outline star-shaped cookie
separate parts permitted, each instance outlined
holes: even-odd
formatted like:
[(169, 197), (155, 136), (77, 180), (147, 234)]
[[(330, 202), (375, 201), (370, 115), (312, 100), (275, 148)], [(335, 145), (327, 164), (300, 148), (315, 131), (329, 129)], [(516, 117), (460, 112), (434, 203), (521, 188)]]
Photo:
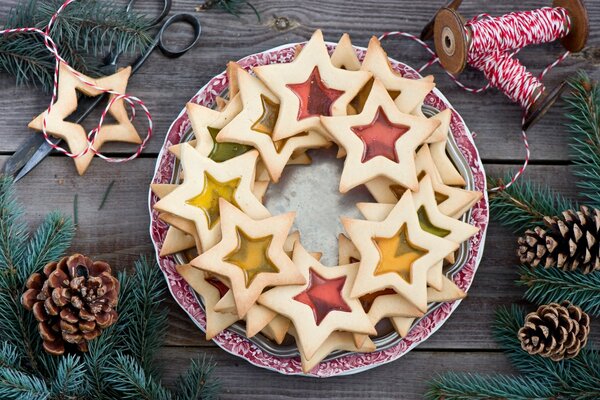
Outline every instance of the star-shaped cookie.
[(278, 98), (257, 78), (252, 76), (242, 68), (237, 67), (237, 79), (239, 83), (242, 106), (242, 110), (226, 125), (222, 127), (217, 137), (217, 141), (235, 143), (252, 146), (258, 150), (272, 180), (278, 182), (284, 168), (294, 153), (311, 148), (323, 147), (329, 145), (329, 141), (316, 132), (308, 132), (278, 141), (273, 141), (272, 136), (279, 112), (280, 107)]
[(294, 249), (293, 260), (306, 280), (304, 285), (284, 286), (276, 287), (262, 294), (258, 302), (285, 316), (291, 320), (297, 333), (297, 340), (306, 358), (311, 359), (331, 334), (337, 330), (371, 335), (376, 333), (358, 299), (350, 297), (350, 292), (355, 280), (358, 264), (332, 267), (325, 267), (308, 253), (298, 242)]
[[(411, 193), (421, 228), (427, 232), (455, 243), (461, 243), (467, 240), (480, 230), (476, 227), (443, 214), (439, 209), (436, 200), (435, 195), (430, 176), (425, 174), (419, 182), (419, 191)], [(392, 204), (368, 203), (358, 203), (357, 207), (366, 219), (373, 221), (383, 221), (395, 206)], [(430, 269), (428, 276), (428, 284), (441, 291), (442, 280), (441, 275), (444, 261), (440, 261), (436, 266)], [(452, 252), (450, 258), (446, 257), (450, 263), (454, 263), (454, 255)]]
[(250, 308), (254, 304), (265, 288), (272, 286), (299, 285), (304, 283), (305, 279), (289, 257), (285, 252), (283, 247), (293, 222), (294, 214), (290, 213), (263, 219), (253, 219), (223, 199), (220, 199), (222, 241), (190, 262), (192, 266), (227, 278), (230, 283), (238, 315), (243, 318)]
[[(424, 143), (418, 151), (415, 160), (416, 170), (418, 177), (426, 174), (430, 177), (439, 209), (442, 213), (452, 217), (458, 219), (476, 203), (482, 198), (482, 192), (466, 190), (444, 184), (434, 163), (428, 145)], [(378, 177), (365, 183), (368, 190), (379, 203), (395, 204), (405, 191), (405, 188), (395, 183), (387, 177)]]
[(239, 94), (234, 97), (227, 104), (222, 111), (218, 111), (193, 103), (186, 104), (187, 113), (191, 123), (194, 134), (196, 138), (196, 148), (200, 154), (204, 155), (217, 162), (222, 162), (238, 156), (251, 150), (251, 147), (238, 143), (229, 143), (223, 140), (219, 141), (217, 137), (221, 130), (235, 118), (239, 114), (242, 109), (242, 102)]
[(406, 192), (383, 221), (373, 221), (355, 220), (343, 217), (342, 222), (350, 238), (359, 251), (361, 257), (358, 275), (352, 291), (352, 296), (357, 297), (388, 288), (394, 289), (397, 293), (402, 295), (424, 313), (427, 309), (426, 287), (428, 271), (448, 254), (458, 248), (458, 244), (431, 234), (421, 228), (410, 190)]
[[(445, 185), (464, 187), (466, 182), (448, 155), (446, 149), (449, 138), (450, 130), (449, 128), (452, 115), (452, 109), (447, 109), (432, 117), (440, 120), (441, 124), (432, 137), (428, 140), (430, 152), (435, 165), (440, 175), (441, 180)], [(437, 138), (433, 138), (433, 136), (438, 136)]]
[(273, 140), (280, 140), (309, 131), (315, 130), (320, 133), (324, 133), (319, 117), (323, 116), (346, 115), (348, 105), (371, 76), (370, 72), (344, 70), (333, 66), (324, 41), (322, 32), (317, 30), (292, 63), (263, 65), (254, 68), (254, 72), (272, 91), (280, 99), (280, 106), (279, 115), (273, 131)]
[[(77, 91), (92, 97), (99, 96), (102, 92), (82, 82), (65, 64), (61, 63), (59, 67), (59, 74), (58, 97), (52, 107), (52, 111), (47, 116), (47, 110), (32, 120), (28, 126), (33, 129), (41, 131), (43, 127), (43, 120), (46, 115), (46, 129), (47, 133), (62, 139), (66, 142), (70, 152), (79, 156), (73, 159), (78, 173), (83, 176), (94, 156), (94, 152), (90, 150), (82, 154), (88, 146), (87, 131), (79, 124), (66, 121), (64, 120), (78, 108)], [(116, 124), (105, 124), (97, 134), (94, 144), (94, 149), (99, 150), (103, 144), (109, 141), (118, 141), (136, 143), (141, 143), (140, 137), (129, 119), (123, 99), (113, 102), (108, 113), (116, 120)], [(82, 75), (85, 80), (103, 88), (116, 91), (121, 93), (125, 93), (129, 77), (131, 73), (131, 67), (120, 70), (114, 74), (97, 80)]]
[(154, 208), (160, 211), (167, 212), (194, 222), (202, 245), (202, 249), (206, 251), (216, 244), (221, 239), (219, 200), (223, 198), (234, 204), (251, 217), (260, 219), (270, 216), (269, 212), (258, 200), (252, 192), (254, 181), (255, 169), (258, 153), (254, 150), (221, 163), (216, 162), (202, 155), (187, 143), (181, 150), (183, 171), (185, 175), (184, 181), (178, 188), (155, 204)]
[(361, 69), (361, 63), (358, 58), (353, 46), (351, 42), (350, 36), (346, 33), (344, 33), (338, 42), (331, 56), (331, 61), (334, 67), (351, 71), (357, 71)]
[(357, 186), (380, 176), (386, 177), (405, 187), (416, 190), (418, 185), (414, 156), (415, 151), (432, 133), (438, 126), (440, 122), (429, 119), (422, 119), (400, 112), (380, 81), (375, 79), (371, 92), (361, 113), (356, 115), (337, 117), (322, 117), (323, 124), (333, 138), (343, 146), (347, 153), (340, 182), (340, 191), (344, 193)]
[[(416, 79), (411, 79), (405, 78), (393, 69), (391, 65), (387, 54), (376, 37), (371, 37), (366, 54), (361, 66), (361, 70), (373, 73), (373, 79), (378, 79), (390, 94), (398, 108), (401, 112), (409, 114), (422, 103), (423, 100), (427, 95), (435, 86), (432, 78)], [(369, 94), (370, 86), (366, 85), (361, 91), (359, 96), (353, 104), (359, 113)]]

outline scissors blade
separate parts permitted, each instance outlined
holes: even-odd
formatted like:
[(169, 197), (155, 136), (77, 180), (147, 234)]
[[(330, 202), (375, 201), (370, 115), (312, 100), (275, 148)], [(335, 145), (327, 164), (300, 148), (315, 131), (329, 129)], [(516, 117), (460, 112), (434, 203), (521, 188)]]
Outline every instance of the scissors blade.
[[(42, 161), (53, 149), (45, 140), (42, 135), (35, 135), (35, 137), (41, 137), (43, 141), (37, 148), (33, 154), (15, 177), (13, 181), (17, 182), (26, 175)], [(57, 144), (62, 140), (57, 138), (50, 138), (50, 141), (55, 144)]]
[(23, 143), (21, 145), (13, 155), (5, 162), (1, 171), (1, 174), (14, 177), (23, 167), (36, 151), (45, 141), (42, 135), (33, 134)]

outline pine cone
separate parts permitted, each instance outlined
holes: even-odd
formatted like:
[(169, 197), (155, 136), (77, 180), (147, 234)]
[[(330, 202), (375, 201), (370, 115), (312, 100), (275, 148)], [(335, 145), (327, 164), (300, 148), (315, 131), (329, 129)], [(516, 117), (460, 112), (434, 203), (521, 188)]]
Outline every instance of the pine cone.
[(521, 342), (521, 347), (530, 354), (538, 354), (544, 357), (548, 357), (555, 361), (576, 357), (581, 349), (586, 345), (590, 328), (590, 317), (578, 307), (566, 302), (561, 304), (553, 303), (541, 306), (534, 312), (528, 314), (525, 319), (525, 324), (518, 332), (518, 336)]
[(586, 274), (600, 269), (600, 210), (582, 206), (579, 211), (568, 210), (562, 213), (562, 218), (556, 217), (544, 217), (547, 230), (540, 227), (525, 232), (524, 236), (518, 239), (518, 255), (522, 263), (535, 267), (540, 265), (546, 268), (554, 266), (562, 270), (571, 271), (578, 269)]
[(25, 308), (32, 311), (38, 323), (38, 329), (43, 341), (43, 347), (49, 354), (60, 355), (64, 353), (66, 345), (72, 345), (80, 351), (87, 351), (87, 342), (99, 336), (103, 330), (116, 322), (118, 315), (115, 309), (118, 301), (119, 281), (112, 275), (110, 266), (104, 262), (91, 260), (79, 253), (47, 264), (41, 273), (34, 273), (28, 279), (26, 285), (27, 289), (20, 299)]

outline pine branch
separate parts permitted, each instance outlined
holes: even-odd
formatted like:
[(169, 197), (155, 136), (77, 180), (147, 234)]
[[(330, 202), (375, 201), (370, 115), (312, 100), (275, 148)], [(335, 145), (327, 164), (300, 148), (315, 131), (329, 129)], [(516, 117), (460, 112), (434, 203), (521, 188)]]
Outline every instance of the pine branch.
[(553, 387), (549, 381), (545, 380), (532, 379), (528, 377), (494, 376), (485, 376), (477, 374), (462, 373), (464, 374), (448, 373), (435, 378), (430, 384), (430, 386), (424, 398), (431, 400), (473, 400), (494, 399), (498, 400), (502, 399), (521, 400), (549, 400), (555, 398), (556, 388)]
[(567, 107), (568, 129), (571, 134), (571, 157), (574, 163), (573, 174), (579, 178), (577, 185), (581, 191), (581, 195), (586, 198), (586, 202), (593, 207), (600, 207), (600, 90), (596, 82), (592, 82), (586, 73), (582, 72), (575, 78), (570, 81), (571, 93), (566, 99)]
[(20, 370), (22, 360), (20, 355), (18, 351), (15, 346), (7, 342), (3, 342), (0, 346), (0, 368), (10, 368)]
[(58, 366), (56, 375), (51, 385), (51, 397), (55, 400), (65, 400), (82, 397), (85, 393), (85, 385), (86, 381), (85, 376), (86, 371), (85, 366), (80, 357), (73, 355), (68, 355), (61, 358)]
[[(112, 1), (82, 0), (70, 4), (59, 16), (50, 34), (58, 45), (61, 56), (76, 69), (86, 74), (99, 75), (103, 59), (99, 55), (106, 53), (107, 49), (115, 49), (119, 52), (131, 53), (137, 50), (143, 50), (152, 41), (149, 32), (151, 28), (150, 19), (135, 13), (127, 13), (123, 5)], [(53, 78), (54, 59), (44, 45), (42, 37), (32, 34), (14, 34), (0, 38), (0, 72), (6, 72), (16, 77), (17, 84), (30, 84), (50, 90)], [(8, 28), (15, 27), (28, 27), (35, 26), (41, 29), (45, 28), (50, 18), (63, 2), (62, 0), (25, 0), (9, 13), (3, 25)]]
[(9, 368), (0, 368), (0, 397), (4, 400), (46, 400), (49, 396), (49, 392), (45, 382), (37, 377)]
[(150, 372), (151, 376), (156, 376), (156, 369), (153, 362), (157, 352), (164, 340), (164, 336), (167, 328), (167, 314), (162, 305), (165, 289), (164, 280), (159, 268), (154, 262), (150, 262), (145, 257), (141, 257), (135, 264), (136, 271), (129, 286), (130, 297), (124, 305), (126, 309), (119, 309), (123, 314), (119, 317), (128, 321), (126, 328), (122, 334), (123, 344), (127, 347), (122, 349), (127, 354), (132, 355), (140, 364), (144, 370)]
[(176, 395), (177, 400), (212, 400), (217, 398), (220, 387), (219, 381), (212, 377), (212, 375), (215, 365), (207, 360), (204, 356), (203, 359), (193, 360), (185, 376), (182, 376), (178, 379), (176, 387), (178, 388)]
[(48, 215), (43, 223), (39, 226), (37, 231), (28, 243), (27, 248), (27, 253), (29, 256), (19, 270), (20, 277), (25, 281), (31, 274), (40, 270), (48, 263), (58, 259), (62, 256), (70, 245), (74, 234), (74, 227), (71, 219), (57, 212), (53, 212)]
[(106, 381), (116, 390), (118, 391), (122, 399), (151, 400), (170, 400), (173, 398), (170, 392), (154, 379), (151, 375), (147, 374), (134, 357), (125, 355), (119, 353), (112, 361), (109, 368), (105, 372)]
[(596, 273), (584, 274), (579, 271), (563, 271), (557, 268), (548, 268), (550, 269), (538, 268), (532, 269), (525, 266), (520, 267), (520, 278), (517, 283), (527, 288), (523, 298), (536, 304), (545, 304), (558, 301), (567, 300), (579, 306), (587, 313), (596, 316), (600, 316), (600, 274)]
[(27, 228), (23, 221), (23, 210), (17, 203), (12, 178), (8, 177), (0, 176), (0, 270), (14, 269), (22, 261), (26, 248), (25, 244), (28, 236)]
[[(543, 186), (527, 181), (521, 180), (502, 191), (493, 193), (490, 197), (490, 210), (493, 217), (502, 224), (512, 229), (516, 232), (521, 232), (539, 225), (543, 225), (543, 217), (558, 215), (564, 210), (575, 208), (575, 204), (560, 194), (545, 186)], [(504, 182), (510, 181), (508, 177), (504, 179), (500, 178), (488, 178), (489, 183), (495, 186)]]

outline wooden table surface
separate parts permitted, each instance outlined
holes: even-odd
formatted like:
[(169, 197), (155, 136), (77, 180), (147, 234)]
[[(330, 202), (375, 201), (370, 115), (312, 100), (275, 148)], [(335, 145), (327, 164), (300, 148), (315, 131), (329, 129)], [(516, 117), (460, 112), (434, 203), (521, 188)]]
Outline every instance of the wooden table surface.
[[(147, 195), (156, 157), (170, 124), (191, 97), (213, 76), (223, 70), (227, 61), (287, 43), (306, 40), (316, 28), (323, 28), (327, 40), (336, 41), (343, 32), (350, 33), (355, 44), (365, 46), (371, 36), (398, 29), (417, 34), (443, 1), (375, 0), (352, 1), (348, 0), (251, 0), (263, 16), (261, 24), (247, 9), (240, 19), (218, 11), (201, 14), (203, 37), (196, 49), (175, 62), (155, 53), (130, 83), (128, 91), (142, 98), (149, 107), (155, 120), (156, 135), (141, 158), (125, 164), (108, 164), (96, 158), (85, 176), (77, 176), (72, 161), (60, 155), (52, 155), (18, 184), (18, 193), (26, 204), (27, 220), (37, 224), (47, 212), (57, 209), (72, 215), (74, 194), (78, 195), (78, 228), (73, 250), (104, 259), (120, 267), (130, 266), (140, 253), (153, 253), (148, 231)], [(522, 290), (513, 284), (516, 277), (515, 238), (509, 231), (492, 223), (488, 230), (485, 254), (467, 298), (437, 333), (400, 360), (351, 377), (330, 378), (323, 380), (284, 376), (255, 367), (205, 341), (202, 335), (170, 297), (166, 303), (171, 315), (166, 345), (161, 353), (166, 383), (173, 384), (175, 376), (186, 368), (192, 355), (207, 354), (218, 363), (216, 374), (222, 381), (222, 398), (238, 399), (287, 398), (376, 398), (417, 399), (424, 393), (426, 380), (436, 373), (447, 371), (514, 372), (491, 337), (490, 326), (495, 308), (521, 300)], [(476, 135), (476, 141), (488, 174), (493, 175), (518, 168), (524, 154), (519, 135), (520, 108), (495, 90), (479, 95), (471, 95), (459, 90), (436, 66), (427, 71), (435, 75), (437, 84)], [(547, 183), (566, 194), (575, 194), (567, 148), (568, 140), (561, 108), (557, 107), (530, 131), (532, 162), (527, 174), (528, 178)], [(27, 122), (47, 106), (48, 96), (34, 88), (16, 88), (12, 77), (0, 75), (0, 164), (4, 162), (30, 133), (26, 127)], [(546, 83), (550, 88), (582, 68), (600, 78), (597, 67), (600, 62), (600, 33), (594, 26), (600, 19), (600, 2), (588, 0), (591, 32), (588, 48), (570, 58), (548, 76)], [(518, 1), (496, 2), (473, 0), (466, 2), (460, 10), (467, 18), (484, 11), (497, 14), (549, 5), (549, 1)], [(414, 66), (421, 65), (427, 57), (419, 47), (407, 41), (392, 39), (383, 44), (390, 56)], [(563, 51), (559, 44), (548, 44), (524, 50), (519, 57), (534, 71), (539, 71)], [(174, 0), (174, 11), (193, 13), (198, 2), (193, 0)], [(103, 194), (113, 179), (115, 184), (103, 210), (97, 211)], [(462, 77), (477, 84), (483, 83), (480, 73), (468, 70)], [(19, 0), (1, 0), (0, 15), (4, 15)], [(123, 154), (128, 148), (116, 146), (110, 148), (113, 154)], [(188, 33), (183, 29), (170, 36), (174, 41)], [(288, 26), (280, 31), (275, 24), (276, 19)], [(139, 5), (151, 9), (152, 0)]]

